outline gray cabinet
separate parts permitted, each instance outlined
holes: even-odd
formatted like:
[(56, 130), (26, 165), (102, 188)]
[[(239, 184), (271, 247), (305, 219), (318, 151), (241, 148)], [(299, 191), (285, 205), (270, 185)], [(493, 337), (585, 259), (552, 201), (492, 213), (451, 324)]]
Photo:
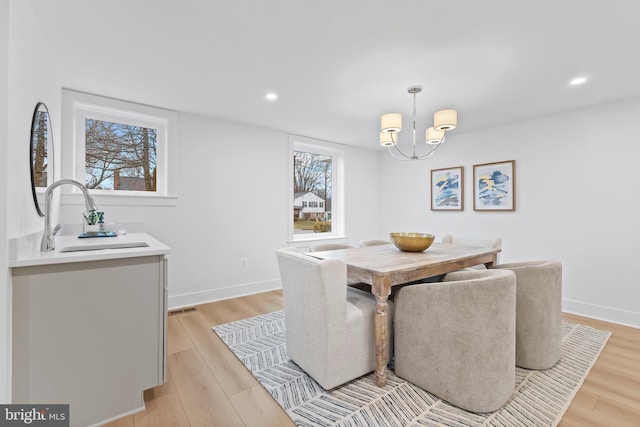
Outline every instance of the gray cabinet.
[(16, 403), (70, 403), (71, 426), (87, 426), (97, 424), (144, 408), (143, 391), (163, 383), (166, 369), (166, 337), (167, 259), (161, 255), (12, 268), (12, 401)]

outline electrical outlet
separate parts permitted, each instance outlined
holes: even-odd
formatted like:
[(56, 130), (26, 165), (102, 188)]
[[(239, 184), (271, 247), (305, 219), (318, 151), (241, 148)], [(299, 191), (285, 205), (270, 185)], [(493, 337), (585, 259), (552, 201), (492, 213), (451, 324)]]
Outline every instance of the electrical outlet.
[(243, 258), (240, 259), (240, 266), (243, 267), (247, 267), (248, 265), (248, 259), (243, 257)]

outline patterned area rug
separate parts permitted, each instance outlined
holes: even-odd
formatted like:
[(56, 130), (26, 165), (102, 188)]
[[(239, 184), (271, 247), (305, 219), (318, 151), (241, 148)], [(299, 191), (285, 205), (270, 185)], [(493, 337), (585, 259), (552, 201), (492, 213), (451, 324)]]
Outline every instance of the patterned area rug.
[(284, 310), (214, 327), (212, 328), (282, 407), (298, 426), (312, 427), (321, 426), (385, 426), (556, 426), (607, 342), (610, 332), (563, 321), (562, 359), (551, 369), (538, 371), (516, 368), (516, 382), (514, 394), (504, 407), (492, 413), (475, 414), (455, 407), (389, 372), (388, 383), (384, 388), (376, 387), (373, 372), (330, 391), (325, 390), (288, 358), (285, 346)]

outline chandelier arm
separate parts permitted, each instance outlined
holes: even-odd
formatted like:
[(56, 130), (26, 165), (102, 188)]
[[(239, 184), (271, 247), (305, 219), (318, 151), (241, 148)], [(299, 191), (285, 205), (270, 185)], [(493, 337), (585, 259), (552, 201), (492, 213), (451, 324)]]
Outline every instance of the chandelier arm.
[[(404, 160), (409, 160), (415, 157), (415, 146), (414, 149), (413, 157), (406, 154), (398, 147), (398, 140), (397, 133), (391, 133), (391, 139), (396, 150), (402, 157), (399, 157), (395, 155), (391, 149), (391, 147), (387, 147), (389, 148), (389, 152), (397, 159)], [(394, 135), (396, 136), (396, 140), (394, 142)]]
[[(419, 159), (418, 160), (427, 158), (431, 157), (440, 146), (441, 146), (442, 142), (438, 144), (430, 151), (420, 156), (416, 156), (415, 159)], [(444, 142), (444, 139), (443, 140)]]
[(397, 156), (392, 150), (390, 145), (387, 148), (390, 154), (396, 159), (404, 161), (405, 160), (419, 160), (431, 157), (440, 146), (444, 143), (446, 136), (443, 137), (440, 143), (436, 145), (428, 152), (418, 156), (414, 148), (413, 155), (414, 156), (410, 156), (404, 153), (398, 146), (398, 141), (393, 141), (393, 133), (391, 136), (393, 144), (394, 149), (403, 157)]
[(394, 145), (396, 148), (396, 150), (404, 157), (401, 157), (397, 155), (392, 151), (391, 147), (387, 147), (389, 152), (395, 159), (404, 161), (407, 160), (412, 160), (412, 158), (411, 157), (406, 155), (401, 151)]

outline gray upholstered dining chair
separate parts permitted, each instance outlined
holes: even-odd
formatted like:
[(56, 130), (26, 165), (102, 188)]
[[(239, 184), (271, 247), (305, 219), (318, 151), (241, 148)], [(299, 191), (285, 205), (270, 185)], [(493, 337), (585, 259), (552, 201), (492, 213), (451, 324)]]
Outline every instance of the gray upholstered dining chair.
[(492, 269), (510, 270), (516, 274), (517, 303), (516, 312), (516, 365), (528, 369), (546, 369), (551, 367), (561, 358), (562, 332), (562, 266), (560, 262), (548, 260), (509, 263), (492, 266)]
[[(373, 295), (346, 286), (347, 273), (345, 263), (339, 259), (321, 260), (299, 253), (290, 247), (276, 251), (281, 277), (285, 306), (286, 346), (289, 357), (325, 389), (331, 389), (375, 370), (375, 345), (374, 316), (376, 309), (376, 302)], [(393, 314), (393, 307), (390, 303), (389, 327), (390, 330)]]
[[(494, 237), (474, 237), (458, 235), (447, 234), (442, 237), (441, 242), (446, 243), (460, 245), (487, 247), (495, 249), (502, 249), (502, 239)], [(481, 264), (477, 266), (470, 267), (470, 269), (486, 269), (484, 265)], [(499, 260), (500, 252), (496, 256), (496, 264)]]
[(314, 252), (323, 251), (333, 250), (346, 249), (353, 248), (353, 246), (347, 244), (335, 243), (323, 243), (325, 244), (320, 244), (312, 246), (309, 249), (310, 252)]
[[(354, 248), (353, 246), (347, 244), (335, 243), (325, 243), (312, 246), (309, 248), (309, 252), (315, 252), (333, 250), (347, 249)], [(347, 286), (355, 287), (366, 292), (371, 292), (371, 286), (365, 283), (360, 282), (357, 278), (347, 276)]]
[(377, 246), (380, 245), (388, 245), (392, 244), (392, 242), (387, 240), (371, 239), (369, 240), (363, 240), (359, 242), (359, 247)]
[(515, 385), (515, 334), (516, 276), (507, 270), (462, 270), (446, 274), (443, 282), (407, 286), (401, 289), (395, 299), (394, 344), (396, 375), (465, 410), (476, 412), (489, 412), (499, 409), (512, 395)]

